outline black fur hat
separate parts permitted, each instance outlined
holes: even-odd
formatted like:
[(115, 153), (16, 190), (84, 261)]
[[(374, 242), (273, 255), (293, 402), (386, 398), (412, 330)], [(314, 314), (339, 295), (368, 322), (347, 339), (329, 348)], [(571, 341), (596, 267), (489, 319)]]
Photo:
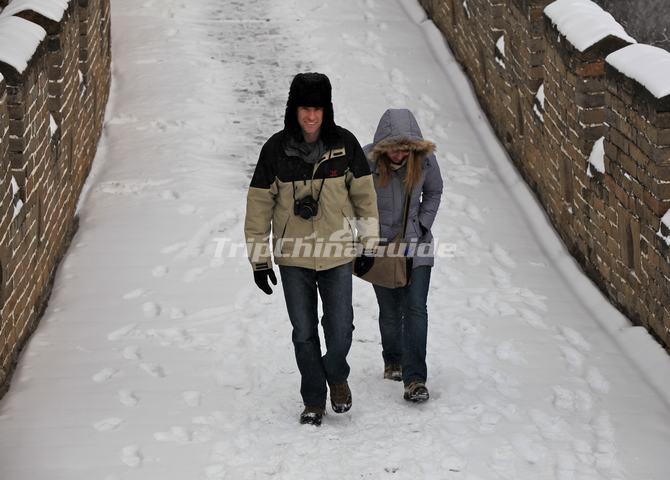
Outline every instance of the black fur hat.
[(325, 74), (313, 72), (297, 74), (292, 81), (289, 92), (284, 121), (285, 131), (297, 138), (302, 138), (301, 129), (297, 120), (297, 110), (298, 106), (309, 107), (322, 107), (324, 112), (320, 135), (325, 144), (332, 144), (337, 138), (332, 101), (332, 89), (329, 79)]

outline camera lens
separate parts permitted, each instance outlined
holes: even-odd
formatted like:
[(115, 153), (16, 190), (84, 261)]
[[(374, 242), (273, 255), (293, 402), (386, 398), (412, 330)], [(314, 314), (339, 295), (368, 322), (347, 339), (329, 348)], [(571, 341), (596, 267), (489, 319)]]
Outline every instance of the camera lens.
[(294, 214), (299, 216), (304, 219), (307, 220), (311, 218), (317, 214), (318, 210), (318, 204), (311, 195), (302, 199), (296, 200), (294, 206)]

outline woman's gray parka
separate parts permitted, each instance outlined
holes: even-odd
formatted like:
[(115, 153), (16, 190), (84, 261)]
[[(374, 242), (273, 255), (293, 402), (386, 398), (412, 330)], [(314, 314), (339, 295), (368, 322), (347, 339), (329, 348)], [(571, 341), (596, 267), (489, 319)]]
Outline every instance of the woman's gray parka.
[(414, 115), (408, 109), (389, 109), (382, 115), (372, 143), (363, 147), (370, 165), (377, 194), (377, 202), (379, 214), (380, 234), (382, 241), (392, 241), (401, 230), (405, 191), (403, 183), (407, 169), (405, 166), (391, 172), (391, 181), (384, 187), (380, 187), (380, 176), (377, 164), (380, 157), (394, 149), (411, 149), (415, 156), (423, 157), (423, 171), (421, 181), (412, 190), (405, 240), (419, 243), (414, 253), (413, 267), (434, 265), (433, 238), (431, 230), (440, 202), (443, 186), (440, 170), (434, 154), (435, 145), (431, 142), (424, 140)]

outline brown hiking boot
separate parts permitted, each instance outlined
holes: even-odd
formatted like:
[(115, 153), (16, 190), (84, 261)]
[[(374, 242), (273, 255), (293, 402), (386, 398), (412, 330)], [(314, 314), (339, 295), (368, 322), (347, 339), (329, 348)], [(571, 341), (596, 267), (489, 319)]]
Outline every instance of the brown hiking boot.
[(325, 413), (325, 409), (322, 407), (316, 407), (306, 406), (300, 416), (300, 424), (310, 424), (316, 426), (320, 426), (322, 422), (322, 418)]
[(333, 411), (337, 413), (343, 413), (348, 411), (352, 405), (352, 398), (351, 391), (346, 381), (338, 384), (330, 384), (330, 398)]
[(395, 381), (402, 381), (402, 369), (400, 363), (389, 363), (385, 365), (383, 378)]
[(415, 381), (405, 386), (404, 395), (404, 399), (415, 403), (424, 402), (429, 399), (429, 393), (427, 388), (423, 382), (419, 381)]

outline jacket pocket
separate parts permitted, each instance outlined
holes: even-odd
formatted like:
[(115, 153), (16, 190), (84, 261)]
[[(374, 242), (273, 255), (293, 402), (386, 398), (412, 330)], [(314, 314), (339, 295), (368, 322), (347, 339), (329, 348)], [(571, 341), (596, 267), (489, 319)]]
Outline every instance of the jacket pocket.
[(291, 213), (289, 212), (283, 221), (277, 225), (277, 231), (273, 234), (275, 235), (273, 248), (275, 253), (279, 253), (281, 254), (286, 253), (287, 249), (287, 243), (286, 236), (291, 217)]
[(341, 211), (343, 219), (343, 227), (348, 228), (348, 231), (342, 235), (342, 241), (350, 241), (352, 246), (355, 238), (355, 231), (354, 227), (352, 223), (353, 215), (353, 211), (348, 212), (346, 208), (343, 208)]

